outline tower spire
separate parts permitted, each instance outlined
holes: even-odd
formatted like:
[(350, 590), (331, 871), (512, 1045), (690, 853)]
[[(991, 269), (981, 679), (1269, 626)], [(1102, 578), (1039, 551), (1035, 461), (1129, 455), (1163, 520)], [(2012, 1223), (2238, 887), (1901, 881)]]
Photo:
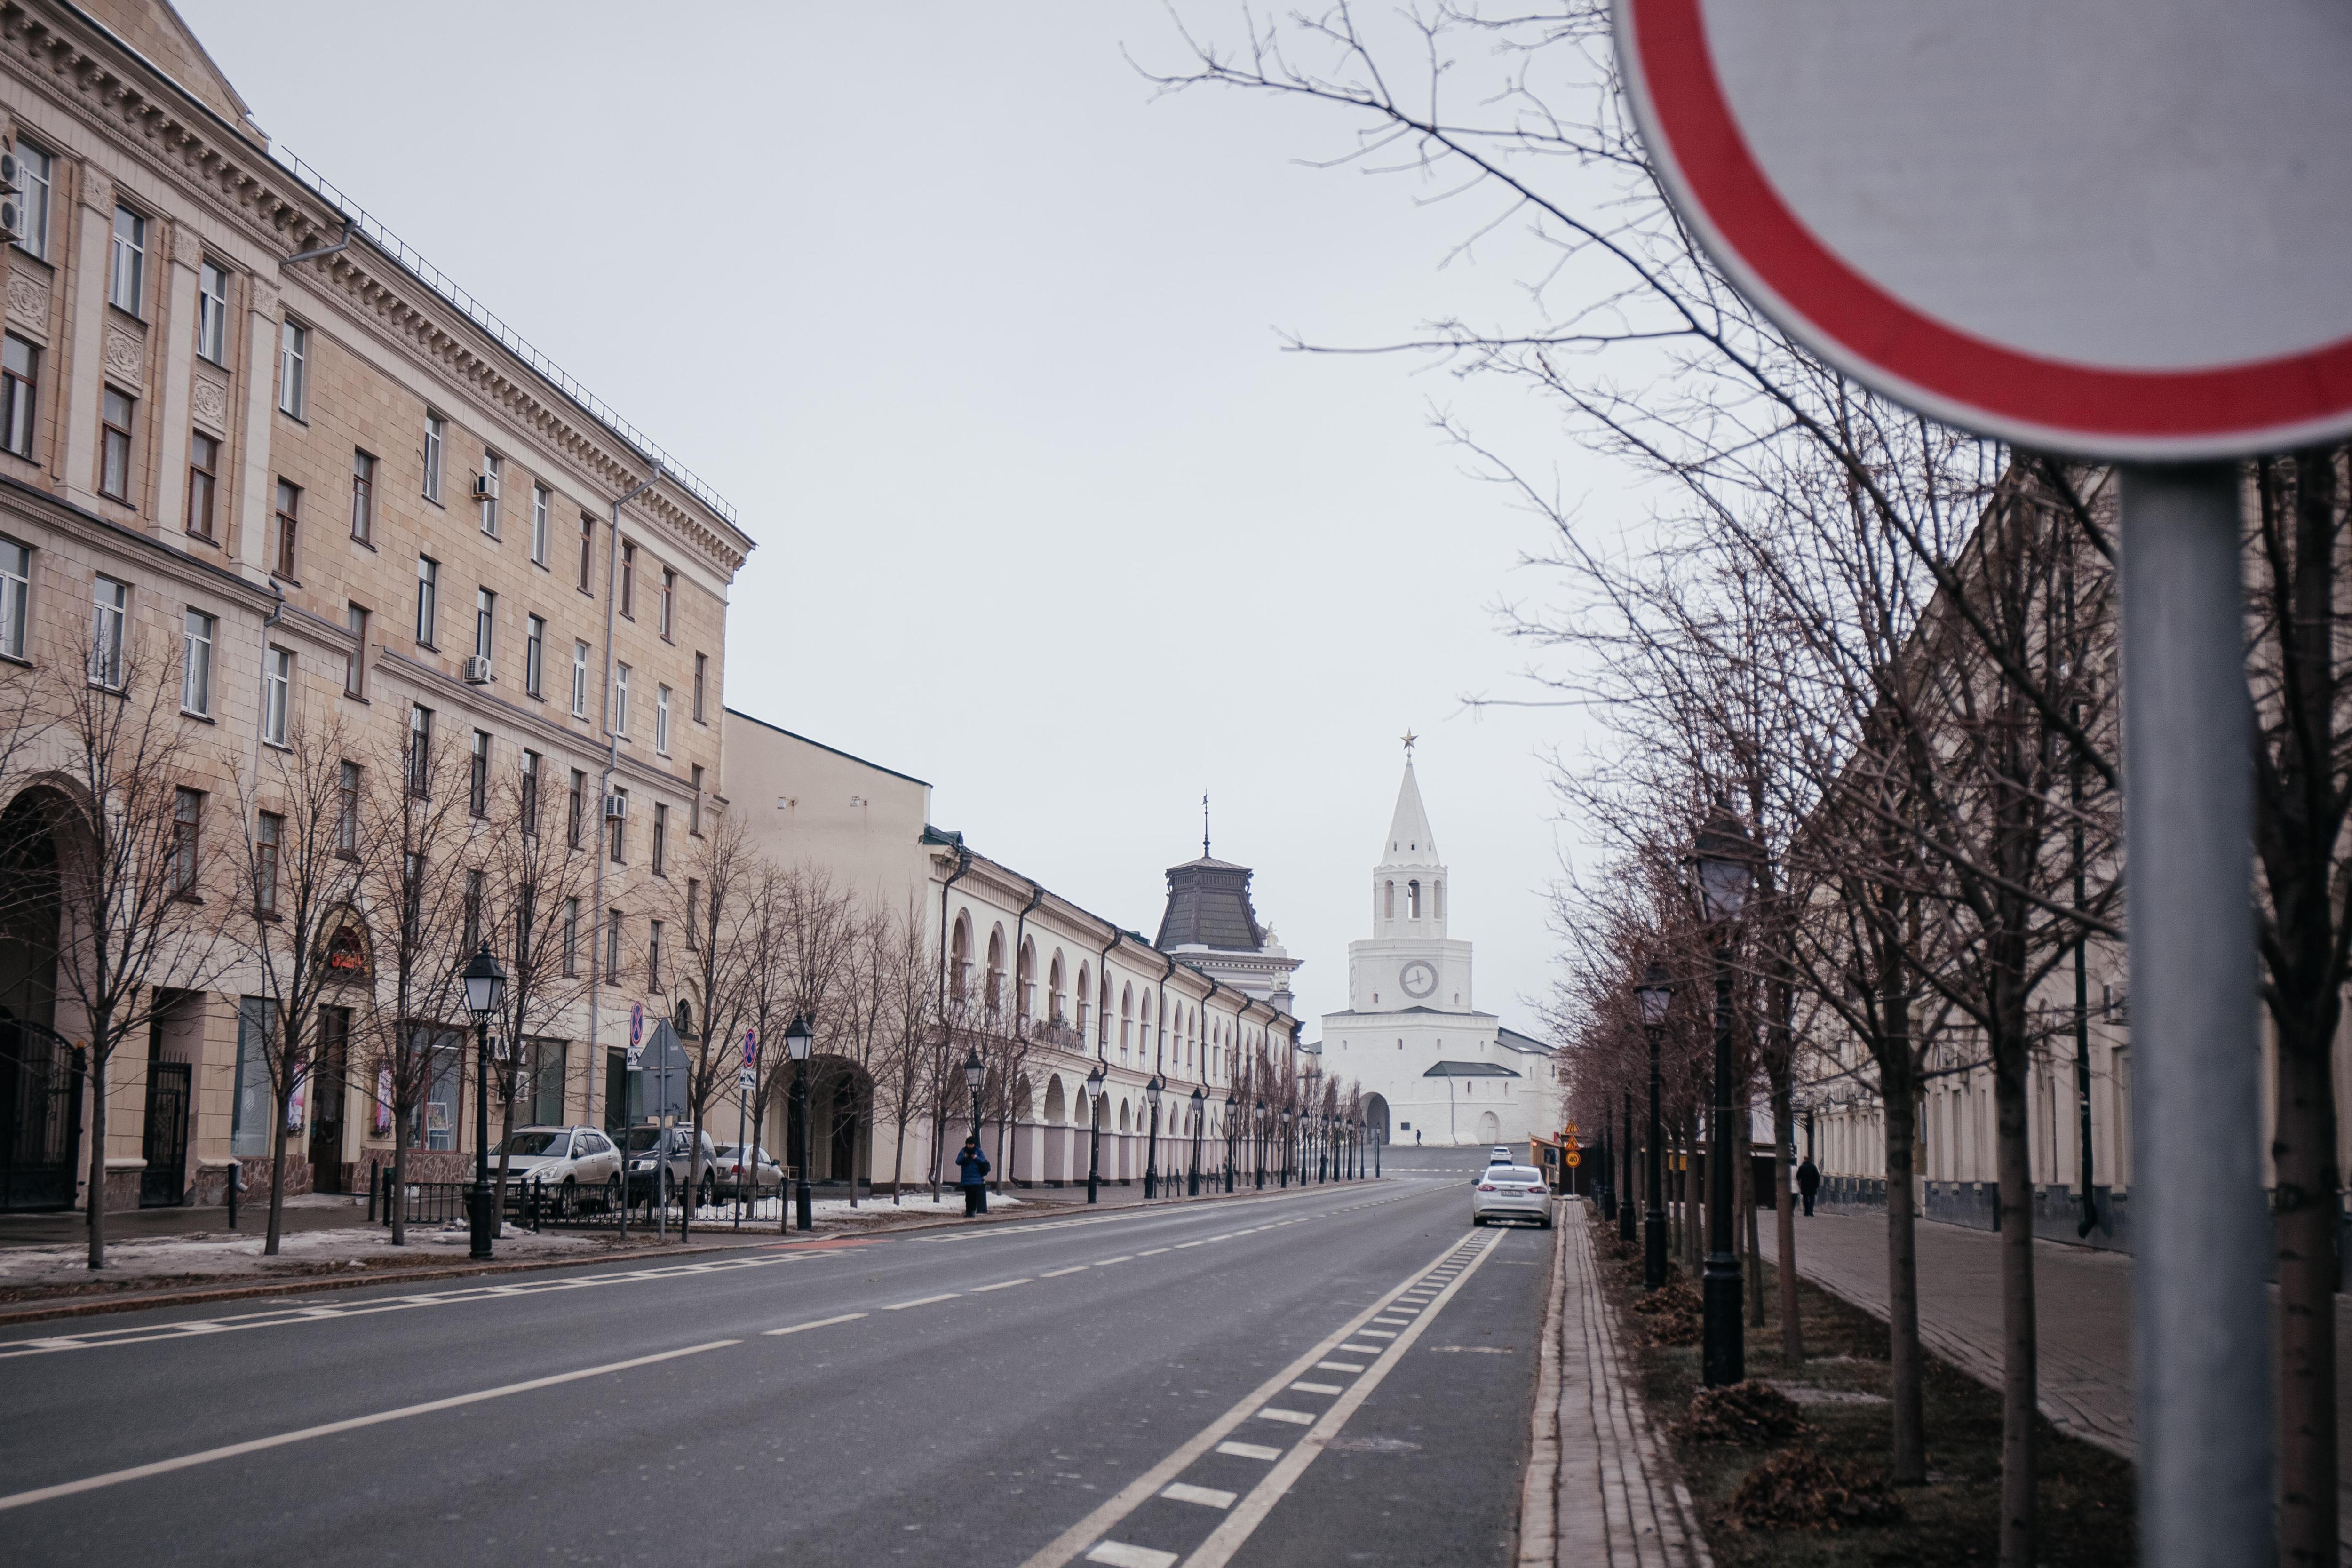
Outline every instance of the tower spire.
[(1202, 802), (1203, 825), (1202, 855), (1203, 859), (1210, 858), (1209, 795), (1204, 792)]

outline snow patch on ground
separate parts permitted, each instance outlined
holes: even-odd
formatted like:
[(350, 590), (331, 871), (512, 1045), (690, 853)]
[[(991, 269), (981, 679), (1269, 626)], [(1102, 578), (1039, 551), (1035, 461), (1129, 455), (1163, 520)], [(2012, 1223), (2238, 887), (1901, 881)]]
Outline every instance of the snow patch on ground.
[[(95, 1275), (87, 1268), (88, 1248), (84, 1242), (0, 1250), (0, 1284), (12, 1287), (124, 1282), (148, 1279), (247, 1278), (287, 1272), (318, 1273), (320, 1264), (380, 1270), (389, 1265), (421, 1266), (464, 1258), (470, 1238), (466, 1227), (409, 1226), (407, 1246), (394, 1247), (388, 1229), (380, 1226), (287, 1232), (276, 1258), (263, 1257), (265, 1215), (247, 1221), (256, 1228), (127, 1239), (107, 1245), (108, 1268)], [(595, 1233), (547, 1232), (536, 1236), (509, 1227), (496, 1246), (500, 1261), (610, 1251), (610, 1242)]]

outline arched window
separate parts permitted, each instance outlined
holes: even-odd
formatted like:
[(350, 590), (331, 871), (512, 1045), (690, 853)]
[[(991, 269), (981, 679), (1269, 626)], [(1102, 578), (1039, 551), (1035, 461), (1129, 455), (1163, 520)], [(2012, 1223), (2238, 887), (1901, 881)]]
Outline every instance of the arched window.
[(987, 1011), (992, 1015), (1002, 1008), (1004, 975), (1004, 935), (1001, 925), (992, 929), (987, 951), (987, 969), (984, 1004)]
[(1015, 961), (1016, 964), (1014, 1004), (1017, 1017), (1024, 1021), (1034, 1014), (1035, 955), (1034, 944), (1024, 938)]
[(1049, 971), (1049, 998), (1048, 1017), (1053, 1024), (1059, 1025), (1066, 1023), (1065, 998), (1065, 976), (1062, 953), (1057, 950), (1052, 957)]
[(1395, 886), (1393, 880), (1389, 880), (1384, 883), (1384, 895), (1383, 918), (1393, 919), (1395, 915)]
[(1128, 1060), (1130, 1048), (1134, 1000), (1132, 984), (1122, 986), (1120, 1005), (1119, 1037), (1118, 1041), (1123, 1062)]
[(1075, 991), (1075, 999), (1076, 1010), (1075, 1024), (1082, 1044), (1086, 1038), (1090, 1015), (1089, 1005), (1091, 998), (1089, 967), (1082, 963), (1078, 972)]
[(1442, 879), (1433, 882), (1433, 911), (1435, 919), (1442, 921), (1445, 918), (1444, 883)]
[(1408, 882), (1408, 919), (1418, 920), (1422, 917), (1421, 900), (1421, 885), (1417, 879)]
[(950, 948), (950, 983), (952, 995), (959, 1000), (964, 998), (968, 991), (971, 963), (971, 937), (968, 916), (960, 912), (952, 931)]
[(1109, 1036), (1110, 992), (1110, 974), (1106, 969), (1100, 980), (1098, 1013), (1100, 1039), (1104, 1047), (1108, 1046)]

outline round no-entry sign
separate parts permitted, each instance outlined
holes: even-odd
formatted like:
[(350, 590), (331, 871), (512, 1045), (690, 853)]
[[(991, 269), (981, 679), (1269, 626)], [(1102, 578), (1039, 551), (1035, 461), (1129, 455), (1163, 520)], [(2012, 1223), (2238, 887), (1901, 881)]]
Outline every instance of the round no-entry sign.
[(2318, 0), (1615, 0), (1616, 39), (1641, 132), (1677, 207), (1743, 291), (1796, 338), (1865, 384), (1948, 422), (2045, 448), (2158, 460), (2236, 454), (2332, 437), (2352, 427), (2352, 6)]

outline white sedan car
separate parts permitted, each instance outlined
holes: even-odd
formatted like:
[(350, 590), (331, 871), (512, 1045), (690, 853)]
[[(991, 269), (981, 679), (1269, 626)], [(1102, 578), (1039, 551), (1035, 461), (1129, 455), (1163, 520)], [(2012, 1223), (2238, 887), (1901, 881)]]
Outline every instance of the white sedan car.
[(560, 1213), (574, 1213), (589, 1199), (607, 1206), (618, 1206), (621, 1153), (605, 1132), (592, 1127), (536, 1126), (518, 1129), (491, 1158), (494, 1173), (501, 1152), (508, 1160), (509, 1205), (520, 1205), (524, 1185), (537, 1185), (542, 1202), (560, 1205)]
[(1547, 1230), (1552, 1226), (1550, 1193), (1542, 1173), (1533, 1167), (1500, 1164), (1489, 1167), (1477, 1181), (1473, 1198), (1473, 1226), (1485, 1226), (1496, 1220), (1528, 1220)]

